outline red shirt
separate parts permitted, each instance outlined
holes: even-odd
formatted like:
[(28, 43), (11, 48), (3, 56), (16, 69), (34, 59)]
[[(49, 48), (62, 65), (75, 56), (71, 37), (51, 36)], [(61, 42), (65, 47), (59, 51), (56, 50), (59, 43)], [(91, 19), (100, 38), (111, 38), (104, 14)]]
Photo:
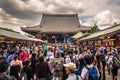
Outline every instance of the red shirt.
[(19, 56), (20, 61), (24, 62), (25, 61), (29, 58), (29, 54), (24, 52), (21, 52)]

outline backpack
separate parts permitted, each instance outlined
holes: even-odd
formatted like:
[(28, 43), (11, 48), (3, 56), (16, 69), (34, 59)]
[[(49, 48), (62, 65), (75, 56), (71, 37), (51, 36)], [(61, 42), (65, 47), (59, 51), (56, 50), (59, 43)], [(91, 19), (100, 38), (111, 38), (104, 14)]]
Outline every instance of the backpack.
[(63, 67), (63, 62), (61, 58), (55, 58), (54, 61), (54, 67), (55, 71), (61, 71)]
[(98, 80), (99, 78), (98, 77), (98, 73), (96, 67), (94, 66), (91, 68), (90, 68), (86, 66), (86, 68), (88, 71), (88, 80)]
[(113, 57), (113, 68), (118, 69), (120, 68), (120, 61), (115, 57)]

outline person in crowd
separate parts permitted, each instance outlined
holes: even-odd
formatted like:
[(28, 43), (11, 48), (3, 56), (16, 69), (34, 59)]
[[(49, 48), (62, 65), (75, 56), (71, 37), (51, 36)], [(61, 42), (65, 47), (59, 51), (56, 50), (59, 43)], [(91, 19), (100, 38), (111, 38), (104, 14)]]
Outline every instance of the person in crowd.
[[(64, 66), (63, 66), (62, 70), (63, 74), (62, 76), (62, 80), (66, 80), (68, 76), (68, 74), (66, 74), (66, 71)], [(65, 54), (65, 50), (64, 53), (63, 52), (61, 56), (64, 58), (64, 63), (65, 65), (65, 56), (66, 58)]]
[(86, 57), (83, 57), (79, 59), (78, 63), (79, 65), (77, 71), (76, 69), (76, 74), (80, 76), (83, 69), (86, 65), (85, 58)]
[(102, 80), (106, 80), (105, 70), (106, 62), (105, 56), (106, 58), (106, 56), (103, 49), (102, 51), (101, 49), (100, 54), (100, 59), (102, 63), (103, 69), (102, 67), (103, 76)]
[(93, 56), (93, 52), (92, 54), (90, 49), (87, 49), (87, 55)]
[(115, 57), (114, 54), (114, 50), (110, 50), (112, 51), (108, 52), (109, 57), (108, 55), (108, 61), (107, 62), (109, 70), (111, 71), (113, 80), (117, 80), (118, 70), (118, 68), (114, 67), (113, 64), (113, 58)]
[(22, 51), (19, 55), (20, 62), (21, 60), (23, 63), (29, 58), (29, 54), (27, 52), (27, 48), (23, 47), (22, 46)]
[(75, 74), (76, 64), (75, 64), (71, 62), (72, 63), (64, 64), (64, 65), (67, 75), (68, 73), (68, 78), (65, 80), (82, 80), (80, 76)]
[(21, 71), (23, 67), (23, 66), (22, 62), (18, 59), (18, 55), (16, 55), (15, 54), (14, 59), (15, 60), (11, 61), (10, 66), (10, 75), (16, 77), (18, 79), (16, 80), (21, 80), (22, 79), (21, 75)]
[(66, 53), (65, 59), (65, 63), (70, 63), (71, 61), (70, 57), (68, 53)]
[[(30, 66), (31, 65), (31, 61), (30, 60), (27, 60), (25, 61), (24, 71), (26, 73), (26, 78), (24, 78), (24, 80), (35, 80), (33, 79), (34, 76), (33, 77), (32, 68)], [(27, 79), (26, 79), (27, 78)]]
[(0, 57), (0, 80), (17, 80), (14, 76), (10, 76), (6, 74), (6, 72), (8, 68), (9, 65), (7, 61), (6, 62), (6, 58), (2, 57)]
[(62, 79), (62, 80), (66, 80), (68, 77), (68, 73), (67, 75), (64, 65), (62, 71), (63, 72)]
[(16, 55), (15, 54), (14, 59), (15, 60), (11, 61), (10, 66), (15, 65), (19, 65), (20, 66), (20, 70), (22, 70), (23, 66), (22, 62), (18, 59), (18, 55)]
[(107, 56), (105, 57), (107, 65), (108, 74), (110, 75), (111, 73), (112, 64), (110, 63), (110, 59), (112, 59), (113, 55), (112, 55), (110, 50), (107, 50)]
[(12, 54), (7, 57), (7, 61), (10, 65), (11, 61), (15, 60), (14, 59), (14, 57), (17, 53), (17, 49), (13, 49), (13, 50)]
[(54, 59), (54, 66), (53, 64), (54, 70), (54, 77), (55, 79), (53, 80), (61, 80), (62, 78), (63, 72), (62, 72), (64, 60), (64, 58), (60, 57), (60, 54), (58, 53), (56, 53), (56, 57)]
[(49, 80), (52, 80), (53, 79), (54, 67), (53, 68), (54, 62), (54, 58), (55, 57), (51, 56), (50, 55), (48, 63), (50, 70), (52, 74), (51, 79)]
[(38, 53), (39, 50), (38, 47), (34, 47), (33, 50), (32, 54), (36, 54), (37, 58), (39, 56)]
[(44, 50), (39, 50), (38, 57), (43, 56), (44, 56)]
[(19, 46), (15, 46), (16, 51), (16, 55), (19, 55), (20, 51), (20, 47)]
[(49, 67), (48, 63), (44, 61), (44, 57), (42, 55), (40, 58), (39, 56), (39, 61), (40, 62), (36, 63), (36, 76), (37, 80), (46, 80), (50, 77), (49, 76), (53, 75), (52, 74)]
[(54, 53), (52, 47), (50, 47), (47, 52), (47, 55), (48, 57), (53, 56), (54, 58)]
[(3, 57), (3, 50), (4, 49), (0, 48), (0, 57)]
[(70, 55), (71, 62), (74, 62), (73, 54), (73, 50), (69, 50), (71, 51), (68, 51), (69, 57)]
[(18, 80), (22, 80), (22, 78), (20, 74), (20, 66), (17, 64), (13, 64), (15, 65), (11, 65), (10, 68), (10, 75), (13, 76)]
[(48, 63), (50, 64), (50, 69), (53, 74), (54, 71), (54, 67), (53, 69), (54, 62), (54, 58), (55, 57), (51, 56), (50, 55)]
[(30, 57), (30, 49), (27, 47), (25, 47), (25, 51), (27, 54), (27, 59), (31, 58)]
[(80, 53), (79, 58), (82, 58), (86, 56), (87, 54), (87, 50), (86, 49), (82, 49), (81, 54)]
[(30, 57), (31, 65), (30, 66), (32, 70), (32, 73), (31, 73), (33, 77), (33, 79), (36, 73), (36, 67), (37, 59), (37, 55), (33, 53), (32, 55), (31, 53), (31, 59)]
[(100, 51), (98, 51), (95, 57), (96, 57), (96, 65), (99, 71), (100, 75), (99, 80), (103, 80), (103, 65), (101, 59)]
[[(85, 56), (86, 67), (83, 68), (81, 75), (82, 80), (99, 80), (100, 75), (97, 67), (93, 64), (93, 60), (94, 60), (91, 56), (87, 55), (89, 56)], [(90, 73), (93, 72), (95, 73)]]
[(74, 61), (78, 69), (79, 64), (78, 66), (79, 56), (80, 54), (78, 50), (74, 51)]
[(5, 57), (8, 57), (9, 54), (6, 48), (3, 50), (3, 55), (1, 56)]

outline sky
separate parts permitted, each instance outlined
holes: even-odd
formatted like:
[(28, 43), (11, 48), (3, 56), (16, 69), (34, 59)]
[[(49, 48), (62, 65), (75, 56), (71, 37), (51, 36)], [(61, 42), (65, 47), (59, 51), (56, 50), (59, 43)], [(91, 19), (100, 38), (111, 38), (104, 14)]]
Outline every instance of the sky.
[(87, 26), (92, 26), (96, 23), (99, 27), (101, 29), (103, 29), (112, 25), (116, 22), (116, 23), (120, 23), (120, 0), (0, 0), (0, 27), (9, 28), (19, 32), (21, 32), (20, 26), (21, 27), (32, 26), (39, 25), (41, 20), (42, 14), (42, 13), (55, 14), (72, 14), (77, 13), (79, 18), (80, 24)]

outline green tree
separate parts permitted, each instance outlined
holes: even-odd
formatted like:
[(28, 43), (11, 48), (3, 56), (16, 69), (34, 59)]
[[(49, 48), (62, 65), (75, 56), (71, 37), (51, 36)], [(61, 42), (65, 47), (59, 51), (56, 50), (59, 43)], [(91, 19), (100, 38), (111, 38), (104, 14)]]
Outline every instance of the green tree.
[(100, 30), (96, 24), (93, 24), (95, 25), (91, 28), (90, 33), (92, 34), (96, 32), (100, 31)]

